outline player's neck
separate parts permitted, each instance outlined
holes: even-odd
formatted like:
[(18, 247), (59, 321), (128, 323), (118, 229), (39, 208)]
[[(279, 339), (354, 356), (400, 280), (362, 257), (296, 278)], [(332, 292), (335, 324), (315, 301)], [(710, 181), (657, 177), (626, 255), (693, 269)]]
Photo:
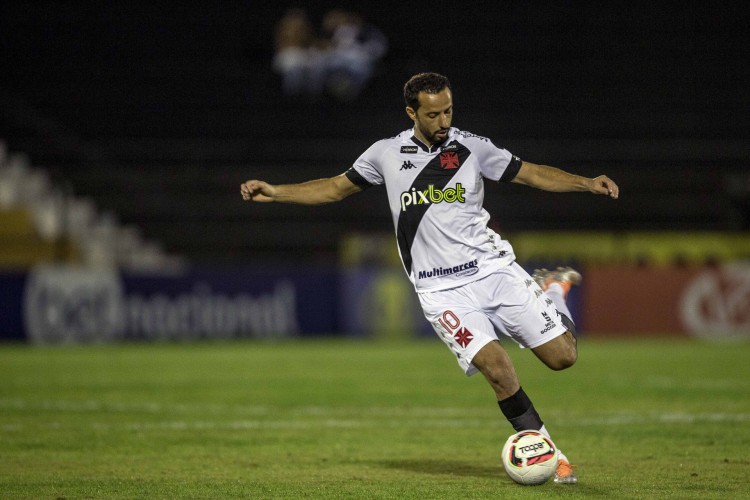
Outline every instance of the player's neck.
[(421, 143), (426, 147), (424, 148), (430, 149), (433, 145), (431, 141), (427, 140), (416, 127), (414, 127), (413, 132), (413, 138)]
[(412, 139), (420, 145), (427, 151), (431, 151), (445, 143), (448, 139), (447, 137), (443, 141), (435, 142), (430, 141), (424, 137), (416, 127), (413, 130)]

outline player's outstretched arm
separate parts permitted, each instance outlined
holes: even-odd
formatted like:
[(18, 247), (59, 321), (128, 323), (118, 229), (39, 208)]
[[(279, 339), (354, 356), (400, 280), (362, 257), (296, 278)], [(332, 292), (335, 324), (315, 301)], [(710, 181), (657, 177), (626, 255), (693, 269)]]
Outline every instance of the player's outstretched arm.
[(588, 178), (569, 173), (557, 168), (524, 161), (513, 182), (547, 191), (558, 192), (581, 191), (588, 191), (595, 194), (607, 195), (614, 199), (619, 198), (619, 188), (616, 183), (606, 176), (602, 175), (595, 178)]
[(241, 185), (241, 193), (243, 200), (259, 202), (273, 202), (292, 203), (312, 205), (336, 202), (362, 189), (350, 181), (344, 174), (329, 178), (319, 179), (297, 184), (273, 185), (261, 180), (249, 180)]

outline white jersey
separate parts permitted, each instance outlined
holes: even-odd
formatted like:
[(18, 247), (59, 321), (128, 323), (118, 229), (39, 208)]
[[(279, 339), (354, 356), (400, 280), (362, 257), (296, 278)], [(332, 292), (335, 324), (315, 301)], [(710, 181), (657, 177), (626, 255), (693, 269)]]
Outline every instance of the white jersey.
[(417, 292), (424, 292), (453, 288), (482, 278), (512, 263), (516, 259), (511, 245), (488, 227), (489, 215), (483, 208), (484, 188), (483, 178), (507, 182), (513, 179), (520, 168), (521, 160), (504, 149), (496, 147), (489, 139), (451, 127), (447, 138), (442, 144), (426, 146), (415, 137), (412, 128), (395, 137), (378, 141), (362, 154), (347, 173), (349, 179), (362, 188), (385, 183), (402, 263)]

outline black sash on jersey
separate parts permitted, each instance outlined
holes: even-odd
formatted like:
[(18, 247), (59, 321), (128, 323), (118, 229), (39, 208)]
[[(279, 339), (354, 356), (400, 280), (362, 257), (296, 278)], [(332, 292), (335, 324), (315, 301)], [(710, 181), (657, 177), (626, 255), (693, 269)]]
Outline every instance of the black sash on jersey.
[[(442, 147), (440, 152), (427, 164), (417, 176), (409, 189), (416, 188), (417, 191), (425, 191), (431, 184), (437, 189), (444, 189), (462, 166), (471, 153), (464, 145), (454, 140), (449, 144)], [(421, 221), (432, 203), (425, 203), (421, 205), (411, 205), (404, 211), (400, 213), (397, 226), (397, 238), (400, 252), (407, 274), (411, 275), (412, 267), (411, 247)]]

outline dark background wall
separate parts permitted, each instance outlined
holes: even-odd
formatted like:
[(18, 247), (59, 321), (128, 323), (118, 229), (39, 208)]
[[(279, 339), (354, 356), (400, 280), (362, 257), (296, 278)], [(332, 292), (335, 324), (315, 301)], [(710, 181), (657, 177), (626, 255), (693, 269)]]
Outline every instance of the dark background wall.
[(742, 2), (434, 2), (415, 4), (387, 0), (380, 2), (302, 2), (316, 23), (329, 7), (344, 6), (361, 12), (387, 35), (391, 46), (371, 84), (357, 101), (343, 103), (327, 98), (314, 103), (289, 102), (280, 94), (278, 77), (271, 71), (274, 24), (290, 4), (282, 2), (3, 2), (0, 11), (0, 133), (13, 151), (23, 151), (78, 194), (93, 196), (101, 208), (114, 211), (122, 221), (140, 225), (147, 236), (196, 261), (230, 263), (273, 259), (328, 262), (335, 257), (337, 240), (348, 231), (391, 231), (384, 194), (373, 189), (335, 206), (304, 208), (289, 206), (249, 206), (239, 201), (239, 183), (251, 177), (286, 183), (339, 174), (373, 141), (410, 127), (400, 93), (405, 79), (419, 71), (443, 71), (453, 82), (457, 126), (488, 137), (526, 160), (556, 165), (586, 175), (609, 174), (622, 185), (622, 198), (616, 203), (573, 194), (546, 195), (515, 186), (493, 186), (488, 190), (487, 207), (502, 230), (550, 229), (657, 230), (674, 229), (737, 230), (750, 228), (748, 210), (750, 143), (750, 45), (747, 40), (750, 18)]

